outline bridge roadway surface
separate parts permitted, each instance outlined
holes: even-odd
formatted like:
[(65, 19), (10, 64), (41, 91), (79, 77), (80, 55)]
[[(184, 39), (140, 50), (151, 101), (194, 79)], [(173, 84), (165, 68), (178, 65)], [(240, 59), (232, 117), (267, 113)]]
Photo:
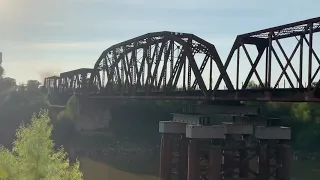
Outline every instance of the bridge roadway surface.
[[(190, 99), (232, 100), (281, 101), (294, 101), (298, 102), (309, 101), (320, 101), (319, 80), (320, 61), (316, 52), (317, 34), (320, 30), (320, 17), (315, 18), (243, 34), (237, 36), (227, 58), (223, 63), (214, 45), (194, 34), (170, 32), (166, 31), (146, 34), (114, 45), (103, 51), (92, 69), (84, 68), (62, 73), (58, 76), (54, 76), (45, 78), (43, 88), (51, 92), (62, 94), (76, 94), (82, 97), (93, 98), (127, 98), (150, 99)], [(257, 87), (250, 85), (250, 81), (256, 81)], [(285, 46), (292, 45), (289, 52)], [(288, 39), (293, 41), (285, 43)]]

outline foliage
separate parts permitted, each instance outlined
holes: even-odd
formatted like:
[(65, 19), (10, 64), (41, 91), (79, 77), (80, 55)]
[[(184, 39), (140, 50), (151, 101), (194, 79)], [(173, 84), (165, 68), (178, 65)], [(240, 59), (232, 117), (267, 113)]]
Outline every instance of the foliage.
[(0, 77), (1, 79), (4, 75), (4, 69), (1, 65), (0, 67)]
[(56, 151), (54, 151), (54, 143), (51, 139), (51, 135), (53, 128), (50, 124), (50, 119), (46, 110), (42, 110), (38, 115), (34, 114), (30, 124), (26, 126), (21, 124), (16, 133), (16, 138), (12, 152), (3, 148), (0, 149), (0, 178), (14, 180), (46, 179), (57, 180), (78, 180), (82, 179), (82, 174), (79, 170), (79, 162), (77, 161), (73, 166), (69, 164), (69, 160), (67, 159), (67, 155), (62, 147)]
[(68, 146), (70, 143), (70, 138), (71, 140), (75, 132), (75, 122), (70, 119), (59, 118), (58, 121), (54, 122), (54, 128), (52, 133), (52, 137), (57, 145), (63, 145)]
[(261, 87), (253, 81), (249, 81), (249, 82), (247, 86), (248, 89), (255, 89)]
[(1, 78), (0, 81), (0, 91), (5, 91), (16, 87), (16, 80), (12, 78), (8, 77), (4, 77), (6, 78)]
[(58, 121), (62, 119), (70, 120), (74, 120), (75, 118), (79, 113), (78, 100), (76, 96), (74, 94), (68, 101), (65, 107), (65, 110), (60, 113), (59, 114), (57, 120), (58, 118)]
[(37, 80), (28, 80), (26, 87), (27, 90), (30, 91), (34, 91), (38, 90), (41, 83)]
[(299, 119), (303, 121), (309, 121), (311, 118), (311, 111), (309, 103), (304, 102), (302, 103), (294, 103), (292, 106), (292, 110), (293, 116), (297, 119)]
[[(262, 102), (258, 102), (255, 104), (261, 107), (266, 107), (264, 114), (270, 117), (279, 117), (282, 122), (280, 123), (291, 127), (292, 131), (292, 138), (294, 147), (299, 149), (310, 150), (320, 150), (320, 145), (317, 140), (320, 138), (320, 103), (301, 102), (297, 103), (281, 102), (268, 102), (266, 103)], [(254, 82), (250, 82), (250, 87), (258, 87)]]

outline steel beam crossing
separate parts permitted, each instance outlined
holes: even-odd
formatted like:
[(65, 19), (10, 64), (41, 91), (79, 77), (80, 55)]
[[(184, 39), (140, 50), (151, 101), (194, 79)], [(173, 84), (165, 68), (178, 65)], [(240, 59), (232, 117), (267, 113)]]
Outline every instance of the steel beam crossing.
[[(165, 31), (146, 34), (114, 45), (104, 51), (94, 65), (94, 69), (84, 69), (61, 73), (59, 80), (55, 81), (55, 77), (46, 78), (45, 88), (58, 90), (60, 92), (75, 92), (82, 96), (88, 96), (92, 98), (133, 98), (162, 99), (184, 99), (237, 100), (310, 101), (320, 101), (319, 80), (320, 60), (315, 50), (316, 39), (315, 34), (320, 31), (320, 17), (243, 34), (237, 36), (228, 56), (223, 63), (214, 45), (192, 34), (171, 32)], [(258, 84), (254, 87), (250, 84), (253, 80)], [(285, 46), (289, 45), (294, 46), (290, 50)], [(83, 76), (87, 74), (86, 78), (79, 78)]]

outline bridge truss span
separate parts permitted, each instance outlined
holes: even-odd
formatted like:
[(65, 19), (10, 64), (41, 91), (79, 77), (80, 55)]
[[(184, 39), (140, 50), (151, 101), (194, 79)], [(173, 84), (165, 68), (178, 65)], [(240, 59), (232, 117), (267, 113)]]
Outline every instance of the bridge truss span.
[[(225, 68), (236, 90), (231, 96), (238, 98), (248, 97), (248, 93), (255, 93), (257, 96), (251, 98), (256, 99), (258, 95), (262, 98), (269, 98), (273, 99), (282, 98), (281, 101), (291, 101), (290, 98), (300, 101), (309, 100), (316, 100), (317, 94), (316, 90), (319, 88), (319, 79), (320, 61), (316, 51), (319, 47), (320, 38), (317, 33), (320, 31), (320, 17), (279, 26), (244, 34), (238, 35), (225, 62)], [(219, 86), (223, 76), (221, 74), (216, 85)], [(256, 91), (247, 90), (250, 88), (260, 89)], [(253, 81), (256, 83), (256, 87), (251, 86)], [(284, 95), (287, 91), (291, 96)]]
[[(60, 76), (54, 76), (45, 78), (44, 85), (44, 87), (48, 90), (57, 92), (62, 93), (87, 93), (87, 94), (93, 91), (96, 91), (97, 87), (98, 86), (92, 86), (92, 84), (100, 84), (100, 78), (99, 74), (96, 70), (88, 68), (80, 68), (82, 69), (78, 69), (66, 72), (60, 73)], [(93, 83), (89, 84), (90, 77), (91, 78), (93, 78)]]
[[(95, 64), (94, 68), (100, 72), (101, 82), (98, 86), (100, 93), (127, 95), (145, 94), (156, 93), (169, 94), (175, 91), (180, 91), (186, 93), (197, 90), (202, 92), (202, 96), (209, 96), (215, 82), (212, 79), (213, 73), (223, 75), (223, 79), (229, 90), (234, 88), (225, 70), (222, 62), (214, 46), (206, 41), (192, 34), (168, 32), (161, 32), (149, 33), (112, 46), (103, 52)], [(203, 71), (207, 71), (209, 75), (203, 76)], [(216, 71), (212, 68), (216, 66)]]
[(320, 101), (320, 59), (317, 53), (320, 47), (320, 17), (306, 20), (243, 34), (237, 36), (230, 51), (222, 61), (214, 45), (195, 35), (187, 33), (179, 33), (166, 31), (150, 33), (116, 44), (103, 51), (91, 70), (85, 69), (87, 73), (85, 80), (81, 80), (82, 75), (78, 69), (73, 72), (61, 73), (60, 77), (53, 77), (45, 79), (45, 87), (65, 92), (77, 92), (83, 96), (89, 96), (95, 98), (126, 98), (149, 99), (207, 99), (211, 100), (270, 101), (293, 101), (297, 102), (308, 101)]
[[(252, 87), (250, 82), (255, 81), (258, 89), (270, 92), (281, 89), (287, 89), (291, 91), (295, 90), (300, 93), (303, 92), (307, 95), (308, 93), (312, 96), (317, 88), (319, 88), (319, 79), (320, 61), (316, 51), (319, 44), (317, 44), (316, 33), (320, 31), (320, 17), (306, 20), (266, 29), (240, 35), (238, 35), (226, 60), (225, 67), (237, 91), (245, 90)], [(221, 74), (216, 85), (219, 85), (222, 78)]]

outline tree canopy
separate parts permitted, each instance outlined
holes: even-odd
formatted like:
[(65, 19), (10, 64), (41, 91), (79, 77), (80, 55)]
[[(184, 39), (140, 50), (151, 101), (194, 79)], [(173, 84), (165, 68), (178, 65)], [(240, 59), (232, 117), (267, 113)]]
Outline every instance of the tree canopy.
[(34, 114), (32, 118), (31, 123), (27, 125), (21, 124), (16, 133), (16, 139), (13, 144), (13, 150), (11, 151), (2, 147), (0, 149), (0, 180), (28, 180), (32, 179), (37, 180), (82, 180), (82, 174), (79, 169), (79, 164), (78, 160), (74, 165), (70, 165), (69, 161), (67, 158), (67, 154), (62, 147), (56, 151), (54, 149), (54, 143), (51, 137), (53, 128), (50, 124), (50, 121), (47, 110), (42, 110), (38, 115)]
[(28, 91), (31, 91), (38, 90), (39, 87), (41, 83), (37, 80), (28, 80), (26, 87)]
[(4, 75), (4, 69), (0, 64), (0, 77), (1, 79)]
[(1, 79), (0, 82), (0, 91), (5, 91), (13, 88), (16, 87), (16, 80), (12, 78), (8, 77), (5, 77)]

